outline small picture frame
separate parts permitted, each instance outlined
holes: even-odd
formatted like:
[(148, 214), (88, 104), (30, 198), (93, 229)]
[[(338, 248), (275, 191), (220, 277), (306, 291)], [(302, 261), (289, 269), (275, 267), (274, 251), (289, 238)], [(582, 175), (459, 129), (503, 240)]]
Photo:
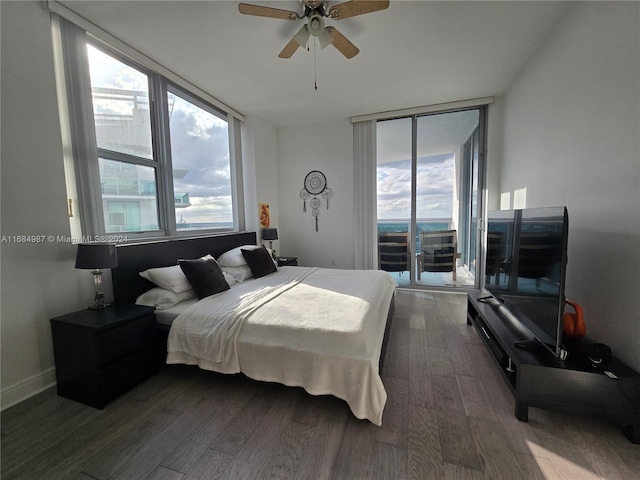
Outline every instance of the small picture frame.
[(270, 228), (270, 218), (269, 203), (259, 203), (259, 220), (261, 228)]

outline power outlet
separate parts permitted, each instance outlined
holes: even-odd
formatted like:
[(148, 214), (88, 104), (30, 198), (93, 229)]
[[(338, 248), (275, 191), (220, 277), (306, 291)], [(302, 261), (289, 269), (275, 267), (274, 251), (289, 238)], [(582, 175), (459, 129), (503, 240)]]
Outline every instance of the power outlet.
[(336, 265), (336, 260), (337, 259), (333, 258), (331, 260), (331, 265), (334, 266)]

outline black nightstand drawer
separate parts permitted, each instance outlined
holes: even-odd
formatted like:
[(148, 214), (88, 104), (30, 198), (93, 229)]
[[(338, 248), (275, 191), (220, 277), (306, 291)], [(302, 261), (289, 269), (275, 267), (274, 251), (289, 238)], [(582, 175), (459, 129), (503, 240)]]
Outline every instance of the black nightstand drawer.
[(97, 400), (102, 403), (102, 407), (100, 404), (94, 405), (98, 408), (103, 408), (107, 403), (156, 373), (158, 368), (157, 359), (157, 349), (155, 345), (149, 345), (144, 348), (111, 364), (100, 371), (102, 378), (101, 384), (102, 386), (101, 397)]
[(98, 311), (88, 309), (51, 319), (51, 325), (56, 367), (57, 390), (59, 395), (101, 409), (110, 401), (157, 371), (160, 342), (153, 308), (130, 305), (114, 305)]
[(118, 327), (100, 333), (96, 335), (97, 348), (98, 352), (98, 366), (102, 367), (111, 363), (127, 355), (148, 345), (158, 338), (155, 329), (155, 315), (149, 315), (124, 324)]
[(155, 360), (157, 356), (157, 349), (152, 344), (101, 369), (87, 371), (82, 375), (64, 382), (58, 382), (57, 389), (58, 395), (80, 402), (98, 409), (102, 409), (110, 402), (131, 388), (152, 375), (157, 371), (157, 364)]

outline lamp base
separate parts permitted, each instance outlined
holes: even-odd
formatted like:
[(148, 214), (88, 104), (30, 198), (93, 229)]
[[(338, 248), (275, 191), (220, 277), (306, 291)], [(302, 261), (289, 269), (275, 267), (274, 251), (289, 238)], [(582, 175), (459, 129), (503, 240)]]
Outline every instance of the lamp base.
[(87, 308), (89, 309), (94, 310), (101, 310), (106, 308), (112, 305), (112, 303), (108, 302), (103, 302), (102, 304), (97, 304), (91, 305)]
[(95, 291), (94, 304), (88, 307), (89, 309), (96, 310), (101, 310), (111, 305), (111, 303), (105, 301), (104, 295), (102, 291), (101, 276), (102, 273), (100, 269), (96, 269), (96, 270), (92, 272), (93, 274), (95, 286)]

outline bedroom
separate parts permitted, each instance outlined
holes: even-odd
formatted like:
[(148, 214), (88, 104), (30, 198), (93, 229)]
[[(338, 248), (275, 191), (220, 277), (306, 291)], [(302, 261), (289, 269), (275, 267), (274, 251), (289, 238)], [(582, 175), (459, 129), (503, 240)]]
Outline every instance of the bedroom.
[[(425, 97), (383, 109), (402, 108), (487, 95), (497, 97), (490, 110), (489, 143), (490, 207), (500, 207), (500, 197), (526, 188), (527, 205), (567, 204), (572, 220), (568, 295), (581, 302), (587, 312), (590, 335), (607, 344), (629, 364), (640, 370), (639, 234), (640, 223), (638, 121), (638, 3), (619, 4), (574, 4), (547, 30), (502, 86), (489, 92), (464, 94), (433, 100)], [(250, 135), (247, 152), (255, 161), (251, 201), (271, 203), (273, 223), (280, 228), (279, 253), (297, 255), (309, 265), (328, 266), (334, 257), (338, 266), (352, 267), (355, 248), (350, 234), (339, 227), (352, 224), (352, 129), (348, 116), (372, 111), (352, 111), (303, 125), (294, 117), (284, 127), (270, 122), (270, 111), (247, 116), (246, 127)], [(16, 4), (2, 1), (2, 234), (45, 234), (69, 236), (53, 70), (48, 14), (39, 1)], [(2, 244), (2, 404), (10, 405), (53, 383), (53, 358), (48, 318), (82, 308), (92, 293), (84, 272), (73, 269), (74, 247), (63, 244), (30, 248)], [(283, 185), (299, 185), (305, 173), (317, 167), (325, 171), (344, 205), (323, 216), (323, 228), (317, 234), (300, 219), (299, 202)], [(309, 80), (303, 90), (312, 96), (313, 65), (309, 62), (290, 73)], [(319, 55), (319, 92), (329, 97), (335, 87), (322, 77), (323, 56)], [(260, 50), (266, 56), (277, 53), (280, 38), (274, 38), (274, 52)], [(345, 235), (348, 241), (335, 240), (335, 231)], [(330, 112), (336, 106), (326, 100), (323, 105)], [(371, 29), (368, 19), (361, 24), (364, 31)], [(223, 97), (226, 92), (215, 90), (210, 93)], [(257, 226), (257, 210), (250, 222)], [(358, 41), (363, 56), (365, 44)]]

